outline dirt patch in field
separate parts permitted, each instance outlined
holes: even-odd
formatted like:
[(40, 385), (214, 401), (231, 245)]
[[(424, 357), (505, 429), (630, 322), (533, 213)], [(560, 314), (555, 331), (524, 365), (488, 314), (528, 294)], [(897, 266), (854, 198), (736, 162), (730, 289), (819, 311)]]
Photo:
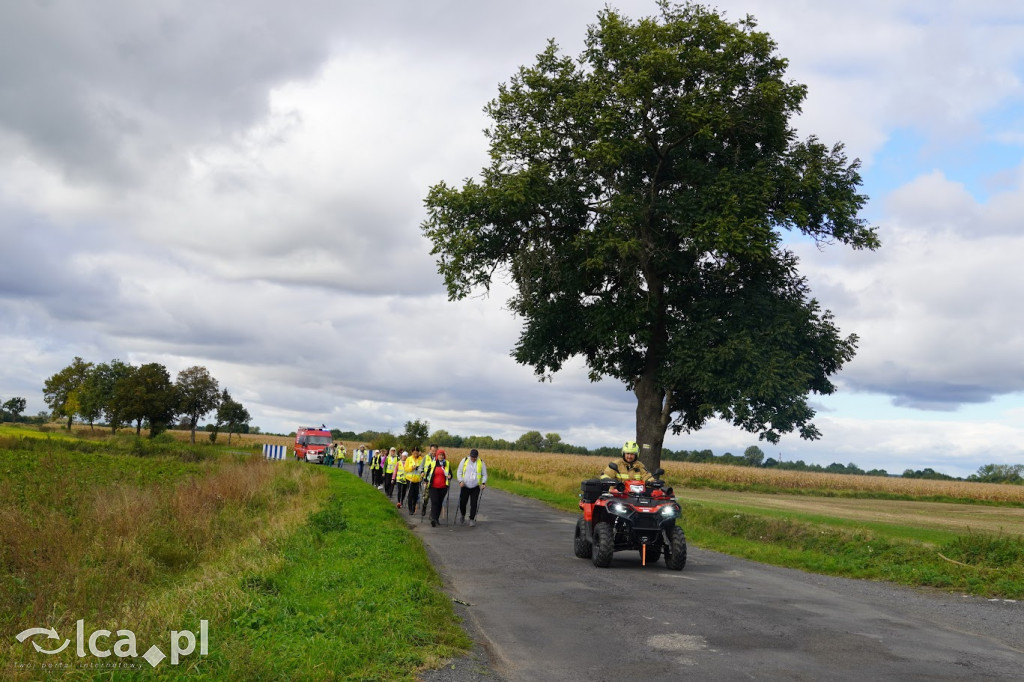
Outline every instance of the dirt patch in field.
[(960, 532), (979, 532), (1024, 535), (1024, 508), (911, 501), (815, 497), (726, 491), (685, 489), (676, 491), (680, 499), (749, 508), (752, 512), (759, 509), (788, 511), (860, 521)]

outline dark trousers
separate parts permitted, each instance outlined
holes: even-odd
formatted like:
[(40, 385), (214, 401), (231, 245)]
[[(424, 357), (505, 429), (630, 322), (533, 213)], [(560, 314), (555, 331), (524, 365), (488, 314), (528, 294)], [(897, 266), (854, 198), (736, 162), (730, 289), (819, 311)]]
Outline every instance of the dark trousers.
[(393, 479), (385, 473), (384, 487), (384, 491), (390, 499), (393, 495), (395, 483)]
[(360, 461), (359, 463), (358, 461), (358, 476), (363, 479), (364, 462)]
[(402, 504), (404, 502), (409, 485), (407, 482), (397, 482), (395, 486), (397, 490), (397, 500), (398, 504)]
[(408, 500), (407, 505), (410, 514), (414, 513), (420, 497), (420, 482), (409, 483)]
[(439, 488), (431, 487), (429, 491), (430, 518), (434, 521), (438, 521), (443, 504), (448, 493), (448, 486)]
[(462, 516), (466, 516), (467, 499), (470, 503), (469, 508), (469, 519), (474, 520), (477, 512), (480, 489), (479, 485), (471, 488), (465, 487), (460, 487), (459, 511)]

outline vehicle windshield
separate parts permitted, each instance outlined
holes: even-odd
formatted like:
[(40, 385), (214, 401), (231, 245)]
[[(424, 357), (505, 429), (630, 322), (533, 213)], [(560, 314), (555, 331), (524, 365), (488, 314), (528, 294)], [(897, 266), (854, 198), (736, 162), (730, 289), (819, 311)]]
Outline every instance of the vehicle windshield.
[(307, 445), (331, 445), (331, 436), (319, 436), (311, 435), (307, 437)]

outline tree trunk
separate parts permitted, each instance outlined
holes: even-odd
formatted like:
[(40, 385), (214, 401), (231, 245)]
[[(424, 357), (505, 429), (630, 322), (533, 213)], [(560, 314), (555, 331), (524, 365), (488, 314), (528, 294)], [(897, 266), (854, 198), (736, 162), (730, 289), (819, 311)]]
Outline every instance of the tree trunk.
[(637, 383), (634, 392), (637, 398), (636, 421), (636, 441), (640, 447), (640, 459), (650, 472), (660, 467), (661, 453), (665, 434), (671, 421), (670, 415), (666, 409), (667, 403), (664, 389), (657, 386), (652, 372), (646, 372)]

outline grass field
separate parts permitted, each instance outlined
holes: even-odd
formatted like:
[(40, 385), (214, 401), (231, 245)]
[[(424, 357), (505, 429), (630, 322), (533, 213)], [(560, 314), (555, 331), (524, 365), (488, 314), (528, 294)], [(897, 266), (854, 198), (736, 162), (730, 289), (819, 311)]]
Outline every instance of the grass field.
[[(271, 462), (220, 446), (184, 444), (167, 435), (152, 441), (127, 434), (111, 439), (81, 438), (58, 432), (26, 434), (21, 430), (0, 429), (0, 676), (4, 679), (111, 679), (111, 672), (95, 666), (110, 662), (139, 664), (137, 669), (117, 669), (116, 679), (178, 678), (220, 680), (296, 679), (411, 680), (423, 666), (434, 666), (469, 645), (420, 543), (406, 530), (404, 521), (379, 493), (346, 472), (291, 462)], [(57, 645), (43, 636), (20, 643), (14, 635), (30, 627), (54, 628), (63, 639), (73, 639), (79, 619), (86, 632), (131, 630), (139, 642), (138, 655), (157, 642), (166, 654), (171, 631), (199, 632), (204, 619), (209, 631), (209, 655), (194, 654), (177, 666), (164, 662), (156, 669), (137, 658), (78, 657), (73, 643), (57, 655), (39, 654), (30, 644)], [(109, 651), (117, 640), (112, 636), (100, 640)]]

